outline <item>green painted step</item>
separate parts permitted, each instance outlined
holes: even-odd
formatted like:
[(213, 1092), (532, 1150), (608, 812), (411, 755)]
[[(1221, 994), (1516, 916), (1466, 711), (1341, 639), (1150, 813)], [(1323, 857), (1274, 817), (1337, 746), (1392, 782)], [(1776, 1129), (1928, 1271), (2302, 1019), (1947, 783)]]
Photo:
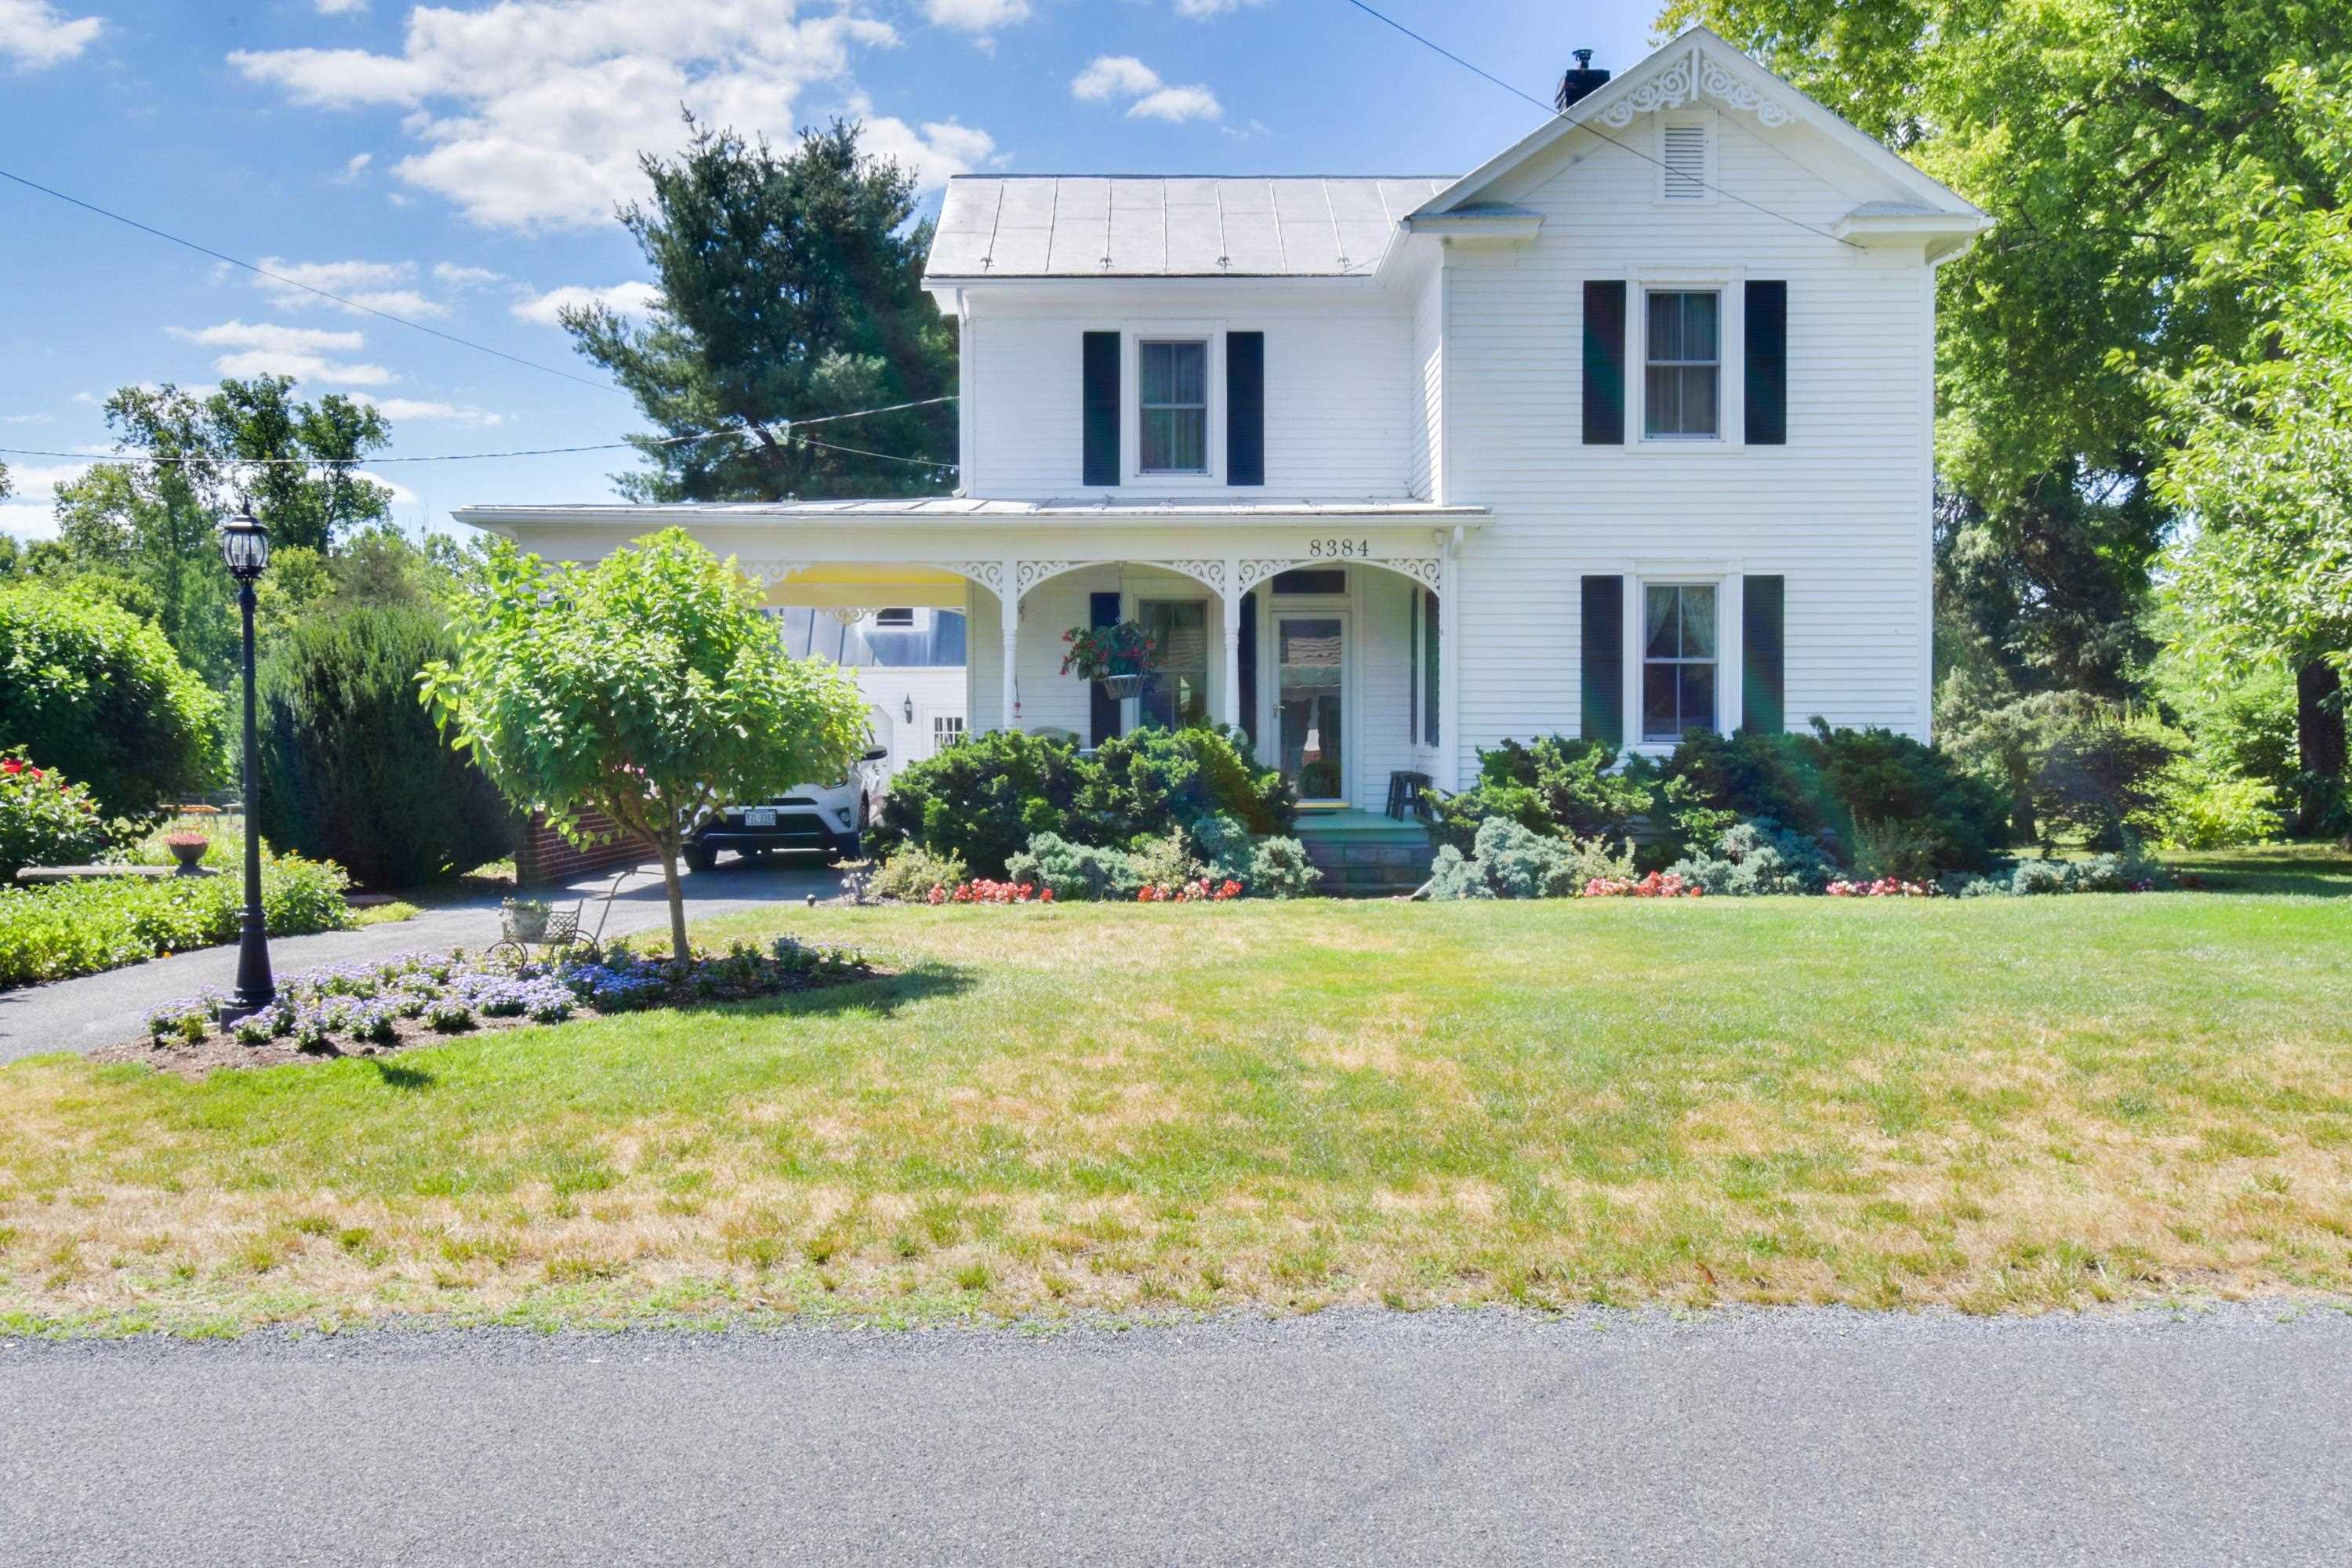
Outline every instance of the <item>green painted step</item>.
[(1373, 813), (1352, 810), (1301, 812), (1296, 831), (1309, 859), (1324, 873), (1318, 889), (1328, 897), (1398, 897), (1414, 892), (1427, 879), (1434, 850), (1423, 824), (1411, 820), (1401, 822)]

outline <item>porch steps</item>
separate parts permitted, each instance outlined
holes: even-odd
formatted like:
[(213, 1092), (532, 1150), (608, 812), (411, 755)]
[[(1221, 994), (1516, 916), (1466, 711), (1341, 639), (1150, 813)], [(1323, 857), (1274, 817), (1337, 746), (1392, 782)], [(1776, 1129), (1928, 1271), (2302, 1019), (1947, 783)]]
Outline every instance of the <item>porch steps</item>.
[(1381, 815), (1355, 809), (1307, 809), (1299, 812), (1296, 832), (1310, 860), (1324, 873), (1318, 891), (1326, 896), (1360, 898), (1402, 897), (1412, 894), (1427, 879), (1434, 850), (1424, 825), (1414, 820), (1397, 821)]

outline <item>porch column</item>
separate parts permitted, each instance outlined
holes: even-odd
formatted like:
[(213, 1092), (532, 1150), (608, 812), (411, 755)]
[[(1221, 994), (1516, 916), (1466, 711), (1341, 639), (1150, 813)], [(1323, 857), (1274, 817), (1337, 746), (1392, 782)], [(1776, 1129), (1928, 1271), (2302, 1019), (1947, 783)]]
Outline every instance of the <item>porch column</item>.
[(1007, 731), (1018, 731), (1016, 661), (1020, 604), (1017, 561), (1008, 558), (1003, 563), (1003, 586), (999, 589), (1002, 650), (1002, 701), (999, 728)]
[(1239, 587), (1240, 560), (1228, 557), (1223, 563), (1223, 649), (1222, 720), (1229, 728), (1244, 729), (1239, 665), (1243, 595)]

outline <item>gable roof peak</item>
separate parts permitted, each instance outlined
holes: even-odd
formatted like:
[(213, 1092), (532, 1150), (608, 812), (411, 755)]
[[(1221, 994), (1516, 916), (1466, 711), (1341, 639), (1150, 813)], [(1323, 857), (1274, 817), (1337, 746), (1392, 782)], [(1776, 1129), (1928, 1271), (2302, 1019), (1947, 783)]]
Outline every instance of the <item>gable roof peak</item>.
[(1884, 145), (1794, 87), (1702, 24), (1693, 24), (1643, 60), (1581, 98), (1494, 158), (1440, 192), (1411, 216), (1415, 218), (1433, 216), (1488, 196), (1489, 188), (1562, 138), (1580, 129), (1607, 139), (1641, 115), (1712, 101), (1713, 105), (1750, 115), (1765, 130), (1801, 124), (1886, 172), (1911, 198), (1935, 211), (1981, 219), (1979, 209)]

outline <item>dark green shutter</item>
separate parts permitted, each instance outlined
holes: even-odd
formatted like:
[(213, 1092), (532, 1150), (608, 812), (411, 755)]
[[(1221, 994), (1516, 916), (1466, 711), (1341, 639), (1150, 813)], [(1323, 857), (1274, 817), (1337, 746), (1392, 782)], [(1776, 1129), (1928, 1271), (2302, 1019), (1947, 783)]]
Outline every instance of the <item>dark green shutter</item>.
[(1239, 607), (1240, 619), (1237, 666), (1241, 707), (1240, 726), (1247, 736), (1254, 754), (1257, 742), (1258, 722), (1258, 653), (1256, 595), (1254, 591), (1244, 595)]
[(1784, 680), (1785, 637), (1785, 578), (1779, 575), (1749, 575), (1743, 578), (1742, 605), (1743, 645), (1742, 728), (1777, 734), (1785, 729)]
[[(1091, 704), (1090, 710), (1091, 741), (1097, 745), (1120, 733), (1120, 705), (1098, 682), (1089, 682)], [(1117, 624), (1120, 618), (1121, 595), (1116, 592), (1089, 594), (1089, 627), (1098, 630)]]
[(1761, 279), (1745, 284), (1745, 441), (1750, 445), (1780, 445), (1787, 441), (1787, 282)]
[(1624, 432), (1627, 285), (1623, 280), (1587, 280), (1583, 287), (1582, 438), (1584, 444), (1623, 444)]
[(1265, 482), (1265, 334), (1259, 331), (1227, 333), (1228, 483), (1234, 486), (1263, 486)]
[(1441, 609), (1439, 596), (1434, 591), (1425, 590), (1422, 594), (1425, 631), (1421, 647), (1426, 743), (1434, 746), (1441, 743), (1440, 710), (1441, 684)]
[(1582, 578), (1581, 622), (1582, 737), (1619, 748), (1623, 744), (1624, 595), (1623, 577), (1617, 575), (1587, 575)]
[(1121, 473), (1120, 335), (1118, 331), (1088, 331), (1083, 334), (1083, 485), (1092, 488), (1118, 486)]

